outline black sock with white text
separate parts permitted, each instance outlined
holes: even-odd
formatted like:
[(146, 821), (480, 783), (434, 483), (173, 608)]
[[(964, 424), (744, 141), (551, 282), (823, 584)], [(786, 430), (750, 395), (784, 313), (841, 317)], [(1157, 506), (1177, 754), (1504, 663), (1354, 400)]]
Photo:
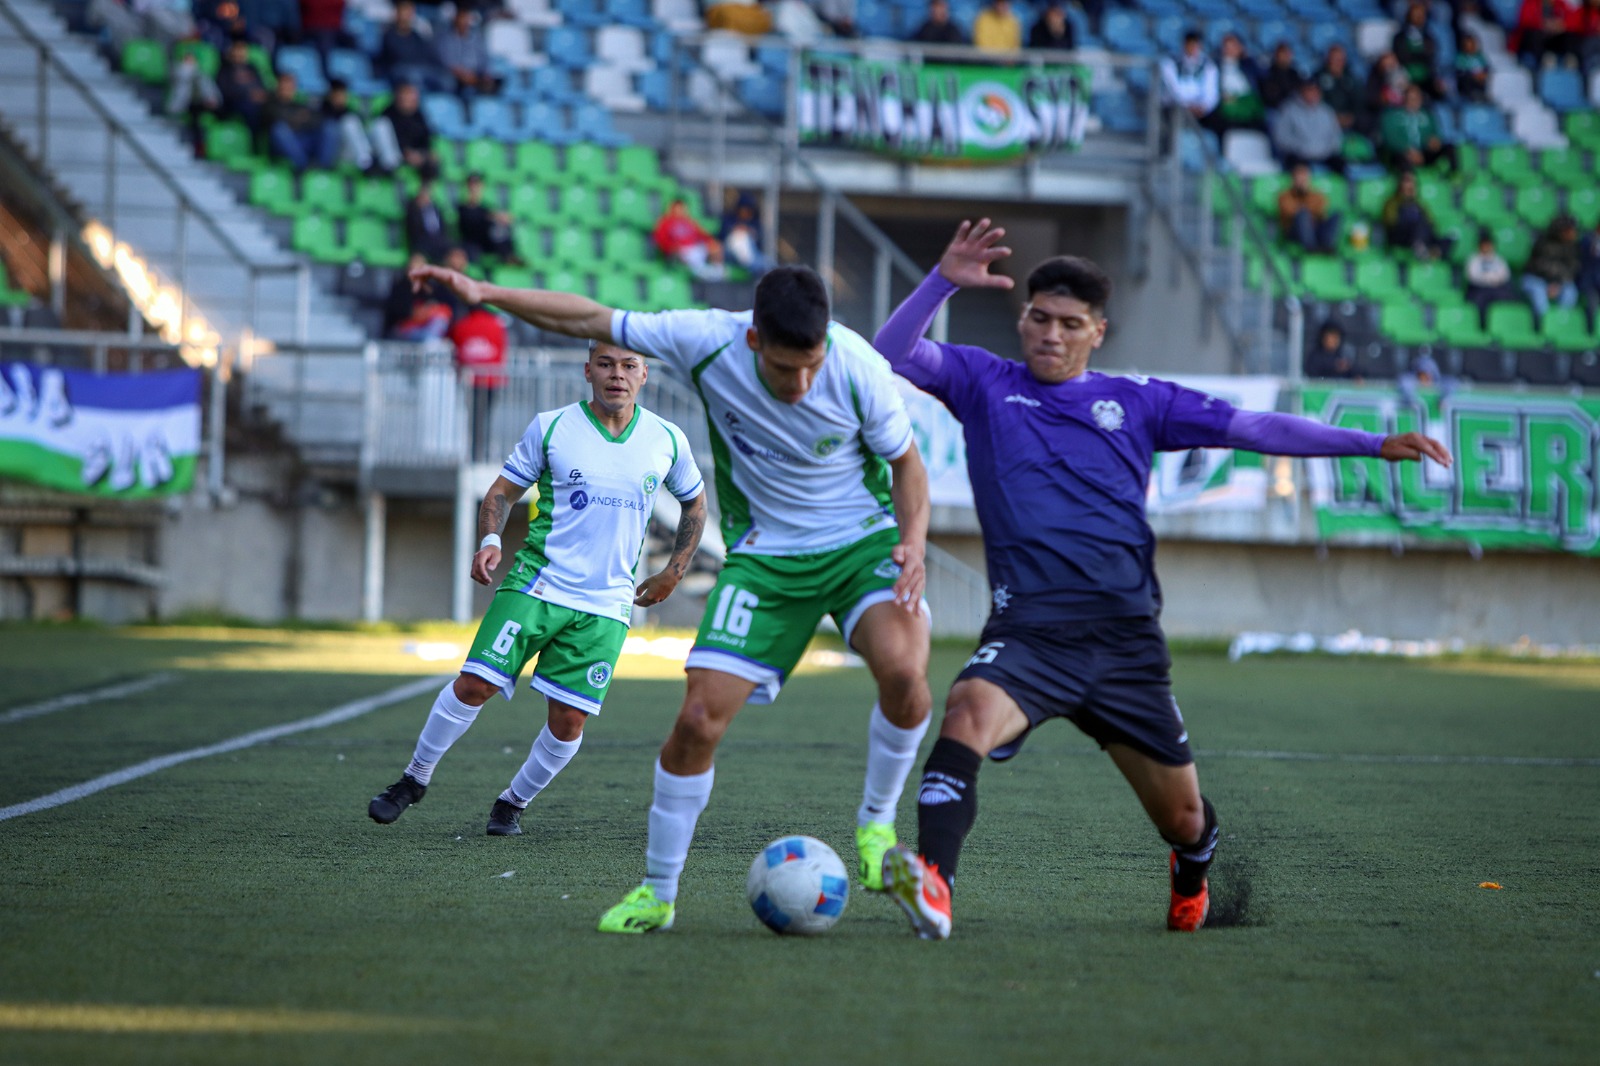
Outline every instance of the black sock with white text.
[(1193, 896), (1199, 893), (1211, 864), (1219, 837), (1219, 827), (1214, 809), (1209, 800), (1202, 796), (1202, 802), (1205, 819), (1204, 829), (1198, 841), (1188, 845), (1172, 845), (1177, 861), (1173, 874), (1173, 888), (1181, 896)]
[(977, 812), (976, 779), (983, 759), (979, 753), (955, 740), (941, 737), (936, 742), (926, 762), (918, 796), (919, 851), (927, 862), (935, 865), (953, 890), (955, 869), (965, 837), (973, 826)]

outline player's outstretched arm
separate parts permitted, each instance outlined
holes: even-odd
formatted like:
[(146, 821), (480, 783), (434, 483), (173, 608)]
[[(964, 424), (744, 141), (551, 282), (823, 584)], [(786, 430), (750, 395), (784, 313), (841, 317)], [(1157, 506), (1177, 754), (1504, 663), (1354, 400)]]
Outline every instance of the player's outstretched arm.
[(1429, 458), (1448, 468), (1453, 458), (1440, 442), (1416, 432), (1385, 436), (1327, 425), (1310, 418), (1275, 412), (1235, 411), (1221, 441), (1186, 441), (1185, 446), (1222, 446), (1245, 449), (1271, 455), (1294, 456), (1372, 456), (1395, 462)]
[(587, 297), (574, 294), (534, 289), (515, 289), (491, 285), (441, 267), (425, 265), (410, 270), (409, 274), (414, 290), (421, 292), (429, 283), (444, 286), (469, 305), (488, 303), (529, 322), (540, 329), (578, 338), (610, 343), (613, 339), (611, 328), (613, 310)]
[(648, 607), (660, 603), (670, 596), (687, 571), (702, 536), (707, 514), (706, 494), (703, 490), (699, 495), (682, 505), (673, 551), (663, 570), (647, 579), (637, 587), (634, 603), (639, 606)]
[(894, 587), (895, 601), (911, 613), (917, 613), (926, 585), (926, 542), (930, 513), (929, 489), (926, 469), (914, 442), (900, 457), (889, 461), (893, 476), (891, 494), (900, 540), (893, 552), (893, 558), (903, 569)]
[(999, 244), (1005, 233), (1004, 229), (993, 225), (987, 217), (975, 222), (963, 221), (942, 256), (938, 268), (939, 273), (949, 282), (961, 288), (996, 288), (1010, 290), (1015, 284), (1008, 276), (989, 273), (992, 264), (1011, 255), (1013, 250)]
[(1384, 438), (1379, 457), (1391, 462), (1406, 461), (1419, 461), (1424, 457), (1432, 459), (1441, 466), (1448, 468), (1453, 464), (1453, 457), (1441, 442), (1416, 432), (1409, 432), (1401, 434), (1393, 434)]
[(526, 489), (500, 475), (495, 481), (486, 495), (480, 508), (478, 527), (481, 541), (493, 535), (494, 542), (480, 547), (472, 561), (470, 572), (472, 579), (482, 585), (489, 585), (502, 557), (502, 549), (499, 542), (512, 506), (521, 498)]

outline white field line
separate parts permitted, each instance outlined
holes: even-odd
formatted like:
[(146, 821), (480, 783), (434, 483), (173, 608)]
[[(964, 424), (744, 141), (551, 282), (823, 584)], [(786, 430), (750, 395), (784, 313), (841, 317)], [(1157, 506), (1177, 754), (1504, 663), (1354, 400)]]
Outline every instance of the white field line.
[(1279, 751), (1225, 750), (1198, 750), (1194, 753), (1201, 758), (1237, 758), (1279, 761), (1336, 762), (1379, 764), (1462, 765), (1556, 767), (1600, 767), (1600, 758), (1566, 757), (1408, 755), (1348, 754)]
[(177, 675), (170, 673), (156, 673), (145, 677), (80, 692), (62, 695), (0, 713), (0, 725), (46, 715), (58, 711), (91, 703), (133, 695), (172, 682)]
[(347, 703), (312, 717), (247, 733), (215, 744), (157, 757), (26, 802), (0, 808), (0, 821), (61, 806), (96, 793), (189, 761), (243, 749), (301, 732), (323, 728), (351, 720), (381, 708), (438, 688), (446, 679), (444, 675), (413, 680), (386, 692)]

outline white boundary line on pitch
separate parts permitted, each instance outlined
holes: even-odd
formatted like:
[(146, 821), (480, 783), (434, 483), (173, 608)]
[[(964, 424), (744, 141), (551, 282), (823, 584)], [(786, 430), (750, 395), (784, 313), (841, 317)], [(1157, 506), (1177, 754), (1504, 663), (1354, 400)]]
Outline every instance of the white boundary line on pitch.
[(168, 683), (176, 679), (176, 674), (163, 672), (94, 689), (62, 695), (0, 713), (0, 724), (6, 724), (45, 715), (69, 708), (99, 701), (137, 694)]
[(1526, 766), (1535, 767), (1600, 767), (1600, 758), (1566, 757), (1408, 755), (1344, 754), (1278, 751), (1222, 750), (1196, 750), (1195, 755), (1202, 758), (1240, 758), (1276, 761), (1337, 762), (1380, 764)]
[(154, 758), (26, 802), (0, 808), (0, 821), (61, 806), (113, 787), (182, 763), (250, 747), (285, 736), (342, 723), (435, 688), (446, 680), (445, 674), (412, 681), (386, 692), (347, 703), (312, 717), (247, 733), (218, 743)]

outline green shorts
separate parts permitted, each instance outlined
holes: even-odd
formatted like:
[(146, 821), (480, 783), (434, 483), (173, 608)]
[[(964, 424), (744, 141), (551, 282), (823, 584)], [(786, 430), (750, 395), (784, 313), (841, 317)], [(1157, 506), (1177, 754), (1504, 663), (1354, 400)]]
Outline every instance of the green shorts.
[(831, 614), (849, 645), (857, 622), (870, 606), (893, 599), (893, 587), (902, 569), (891, 556), (899, 541), (897, 529), (886, 529), (833, 551), (794, 556), (729, 555), (710, 599), (686, 667), (719, 670), (757, 683), (751, 703), (770, 703), (801, 658), (822, 616)]
[(498, 590), (476, 634), (462, 671), (498, 685), (507, 699), (513, 697), (517, 676), (531, 658), (539, 659), (529, 686), (549, 698), (591, 714), (598, 714), (629, 628), (621, 621), (559, 606), (514, 590)]

